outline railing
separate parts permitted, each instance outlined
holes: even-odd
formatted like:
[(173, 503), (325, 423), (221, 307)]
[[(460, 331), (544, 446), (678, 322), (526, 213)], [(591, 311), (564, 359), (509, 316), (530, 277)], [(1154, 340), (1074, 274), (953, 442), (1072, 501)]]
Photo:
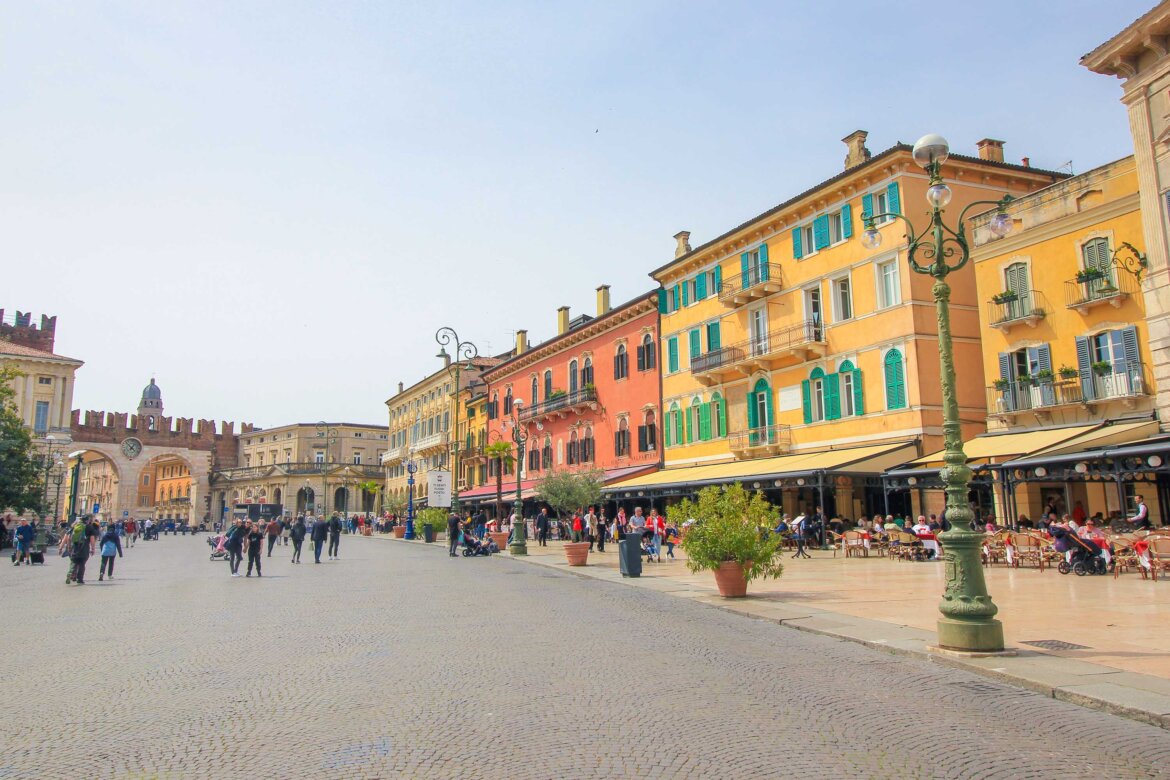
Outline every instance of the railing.
[(731, 366), (751, 358), (761, 358), (783, 350), (798, 348), (807, 344), (821, 343), (824, 339), (823, 326), (812, 320), (807, 320), (772, 331), (760, 338), (752, 338), (739, 343), (711, 351), (692, 359), (690, 369), (692, 374), (701, 374)]
[(384, 475), (382, 465), (371, 464), (297, 462), (295, 463), (278, 463), (265, 466), (244, 467), (223, 469), (216, 471), (214, 476), (230, 480), (240, 480), (251, 479), (267, 475), (272, 468), (276, 467), (289, 476), (321, 474), (327, 471), (334, 471), (346, 468), (359, 471), (362, 475), (370, 477), (380, 477)]
[(1013, 294), (1009, 299), (993, 300), (989, 301), (989, 321), (992, 326), (1002, 326), (1017, 322), (1029, 322), (1033, 324), (1046, 316), (1045, 298), (1042, 292), (1038, 290), (1032, 290), (1024, 293)]
[(744, 293), (762, 284), (770, 282), (779, 285), (781, 281), (781, 268), (779, 264), (773, 264), (769, 263), (750, 267), (747, 272), (737, 275), (722, 283), (719, 292), (719, 301), (726, 301)]
[(1070, 376), (1057, 375), (1052, 378), (1014, 380), (989, 388), (989, 408), (998, 414), (1037, 410), (1068, 405), (1147, 396), (1149, 384), (1145, 377), (1145, 364), (1131, 363), (1126, 366), (1114, 366), (1109, 372), (1082, 371)]
[(1075, 278), (1065, 282), (1065, 302), (1067, 308), (1082, 309), (1088, 308), (1097, 303), (1112, 303), (1117, 306), (1127, 297), (1140, 291), (1135, 278), (1129, 274), (1116, 274), (1110, 271), (1096, 278)]
[(430, 449), (442, 446), (446, 440), (446, 434), (441, 431), (417, 439), (413, 444), (413, 448), (416, 450)]
[(732, 433), (729, 437), (729, 443), (732, 450), (747, 450), (757, 448), (786, 449), (791, 446), (791, 429), (789, 425), (774, 424)]
[(551, 397), (530, 407), (524, 406), (519, 415), (519, 420), (527, 420), (562, 409), (585, 403), (597, 401), (597, 394), (595, 389), (580, 389), (573, 392)]

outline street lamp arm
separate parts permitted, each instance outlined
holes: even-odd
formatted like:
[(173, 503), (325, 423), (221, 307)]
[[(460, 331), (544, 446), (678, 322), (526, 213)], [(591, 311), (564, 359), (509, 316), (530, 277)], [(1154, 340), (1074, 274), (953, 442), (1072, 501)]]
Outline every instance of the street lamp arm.
[(456, 363), (465, 360), (469, 361), (479, 356), (478, 349), (475, 344), (469, 341), (462, 341), (452, 327), (442, 327), (435, 334), (436, 341), (441, 347), (452, 346), (453, 350), (452, 361)]
[(1000, 214), (1005, 210), (1008, 204), (1015, 199), (1010, 195), (1006, 195), (1002, 198), (994, 201), (986, 200), (975, 201), (964, 207), (960, 214), (958, 222), (961, 229), (965, 222), (967, 212), (974, 207), (979, 206), (994, 206)]

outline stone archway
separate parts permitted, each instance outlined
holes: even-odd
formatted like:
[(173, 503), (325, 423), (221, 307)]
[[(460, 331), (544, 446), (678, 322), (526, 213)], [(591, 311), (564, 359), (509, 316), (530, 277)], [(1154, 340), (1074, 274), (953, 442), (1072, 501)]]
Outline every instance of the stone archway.
[[(208, 487), (209, 468), (204, 472), (205, 476), (200, 480), (197, 475), (196, 463), (182, 451), (153, 447), (143, 449), (143, 457), (137, 458), (136, 511), (153, 514), (155, 520), (170, 521), (197, 526), (209, 511), (210, 493)], [(158, 477), (159, 468), (173, 465), (183, 465), (187, 469), (186, 479), (178, 484), (170, 484), (163, 490), (152, 484)], [(150, 507), (143, 506), (143, 500), (149, 498)], [(190, 453), (196, 455), (203, 453)]]
[(123, 481), (123, 472), (116, 461), (97, 448), (86, 447), (70, 453), (71, 467), (68, 474), (67, 484), (63, 483), (60, 499), (57, 504), (59, 517), (92, 514), (96, 511), (104, 517), (120, 517), (123, 510), (133, 510), (133, 504), (122, 504), (120, 486)]

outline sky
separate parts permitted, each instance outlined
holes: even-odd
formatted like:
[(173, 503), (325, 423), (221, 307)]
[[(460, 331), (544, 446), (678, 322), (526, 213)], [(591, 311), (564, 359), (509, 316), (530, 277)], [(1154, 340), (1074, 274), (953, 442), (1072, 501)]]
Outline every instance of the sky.
[(132, 412), (148, 379), (157, 378), (168, 415), (272, 425), (323, 420), (387, 424), (385, 399), (439, 368), (434, 331), (449, 325), (484, 354), (506, 351), (520, 327), (536, 342), (555, 335), (557, 307), (593, 314), (596, 286), (610, 283), (615, 306), (656, 286), (647, 273), (673, 258), (675, 232), (689, 230), (695, 247), (840, 171), (846, 150), (840, 138), (865, 128), (872, 152), (937, 131), (957, 152), (974, 155), (979, 138), (1003, 139), (1006, 159), (1079, 173), (1133, 152), (1118, 79), (1090, 73), (1077, 60), (1149, 9), (1154, 0), (990, 0), (981, 3), (629, 2), (171, 2), (4, 3), (0, 12), (0, 308), (57, 315), (57, 352), (86, 361), (77, 374), (74, 408)]

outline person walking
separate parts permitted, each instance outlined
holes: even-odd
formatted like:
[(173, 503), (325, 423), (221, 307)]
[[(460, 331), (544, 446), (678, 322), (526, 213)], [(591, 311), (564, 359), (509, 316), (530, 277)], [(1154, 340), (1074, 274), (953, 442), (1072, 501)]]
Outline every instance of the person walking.
[(319, 520), (313, 524), (311, 532), (311, 539), (313, 543), (315, 564), (319, 564), (323, 546), (328, 536), (329, 525), (326, 522)]
[(281, 518), (281, 535), (284, 546), (288, 546), (291, 535), (291, 530), (293, 522), (291, 516), (286, 515)]
[(127, 546), (131, 548), (134, 546), (137, 535), (137, 524), (135, 518), (128, 518), (123, 525)]
[(329, 544), (328, 551), (330, 560), (339, 560), (338, 550), (342, 526), (342, 522), (338, 513), (335, 511), (328, 524), (329, 538)]
[(307, 531), (303, 516), (298, 516), (288, 533), (292, 541), (293, 547), (292, 563), (299, 564), (300, 560), (303, 542)]
[(459, 544), (460, 528), (460, 520), (458, 515), (454, 512), (450, 512), (447, 521), (447, 535), (449, 542), (449, 557), (457, 557), (457, 549)]
[(597, 549), (598, 552), (604, 552), (604, 547), (608, 530), (607, 517), (603, 508), (595, 523), (595, 533)]
[(74, 524), (70, 532), (71, 544), (71, 551), (70, 555), (71, 565), (66, 578), (66, 584), (73, 582), (84, 585), (84, 576), (86, 563), (92, 551), (91, 541), (95, 537), (94, 528), (89, 518), (85, 516), (78, 519)]
[(671, 521), (666, 524), (663, 537), (666, 548), (668, 558), (674, 561), (675, 557), (673, 551), (674, 547), (678, 540), (679, 536), (679, 531), (676, 523)]
[(266, 530), (259, 524), (249, 521), (247, 525), (246, 546), (248, 561), (246, 577), (251, 577), (254, 563), (257, 577), (261, 577), (261, 552)]
[(280, 520), (275, 517), (272, 517), (266, 527), (267, 537), (267, 557), (271, 557), (273, 547), (277, 542), (280, 536), (282, 529)]
[[(14, 533), (14, 553), (15, 557), (14, 564), (18, 566), (28, 557), (33, 542), (35, 538), (35, 530), (26, 517), (22, 518)], [(31, 558), (28, 563), (31, 567)]]
[(583, 521), (580, 510), (574, 512), (571, 522), (571, 538), (574, 543), (578, 543), (583, 541)]
[(120, 537), (114, 524), (109, 524), (105, 533), (99, 541), (101, 552), (101, 561), (99, 573), (99, 581), (101, 581), (108, 575), (109, 579), (113, 580), (115, 554), (120, 558), (123, 553)]
[(547, 547), (547, 541), (549, 536), (550, 524), (550, 520), (547, 508), (542, 508), (540, 514), (537, 516), (535, 525), (538, 539), (538, 546)]
[(229, 555), (230, 576), (239, 577), (238, 567), (242, 561), (246, 531), (241, 520), (237, 519), (227, 533), (224, 546)]

